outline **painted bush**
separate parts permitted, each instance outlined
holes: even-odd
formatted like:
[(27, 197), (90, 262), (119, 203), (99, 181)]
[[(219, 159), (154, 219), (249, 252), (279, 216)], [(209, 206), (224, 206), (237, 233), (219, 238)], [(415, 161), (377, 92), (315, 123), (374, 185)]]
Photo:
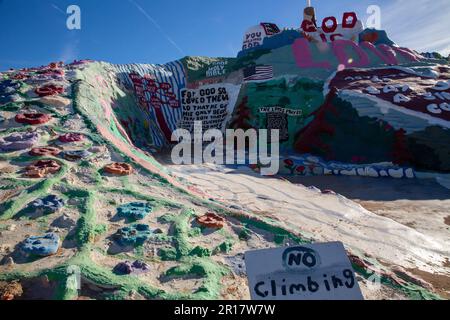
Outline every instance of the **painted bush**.
[(142, 224), (134, 224), (120, 229), (115, 235), (114, 237), (119, 244), (123, 246), (140, 246), (144, 244), (149, 238), (153, 236), (153, 232), (148, 225)]
[(292, 150), (297, 132), (303, 128), (308, 122), (306, 121), (309, 115), (319, 108), (323, 102), (323, 83), (310, 81), (306, 79), (300, 79), (289, 81), (284, 78), (261, 83), (247, 83), (241, 94), (241, 98), (235, 110), (232, 120), (228, 126), (234, 129), (247, 129), (251, 128), (260, 129), (280, 129), (281, 148), (285, 150)]
[(133, 203), (128, 203), (121, 206), (117, 209), (117, 213), (119, 217), (121, 217), (132, 220), (141, 220), (143, 219), (152, 212), (153, 208), (151, 204), (143, 202), (131, 202)]

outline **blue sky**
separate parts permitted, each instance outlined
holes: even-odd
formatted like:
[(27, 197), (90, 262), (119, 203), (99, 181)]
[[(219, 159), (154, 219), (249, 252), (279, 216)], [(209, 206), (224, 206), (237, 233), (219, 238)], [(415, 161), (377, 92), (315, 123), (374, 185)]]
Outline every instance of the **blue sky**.
[[(303, 7), (307, 0), (102, 0), (0, 0), (0, 70), (46, 64), (53, 61), (87, 58), (115, 63), (164, 63), (187, 55), (218, 56), (235, 56), (240, 48), (243, 34), (247, 28), (260, 22), (275, 22), (281, 27), (298, 27), (301, 23)], [(366, 12), (368, 6), (373, 4), (381, 6), (382, 28), (387, 30), (392, 39), (400, 45), (421, 51), (439, 51), (445, 54), (450, 54), (450, 0), (312, 0), (320, 19), (333, 14), (340, 20), (343, 12), (354, 10), (365, 23), (368, 16)], [(81, 30), (67, 30), (66, 25), (66, 9), (71, 3), (81, 7)]]

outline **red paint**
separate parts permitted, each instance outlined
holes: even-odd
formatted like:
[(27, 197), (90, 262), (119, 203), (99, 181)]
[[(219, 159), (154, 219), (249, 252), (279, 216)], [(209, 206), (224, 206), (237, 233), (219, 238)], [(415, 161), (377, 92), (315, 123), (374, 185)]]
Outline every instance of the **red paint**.
[(59, 138), (59, 141), (65, 143), (80, 142), (84, 140), (85, 138), (85, 136), (81, 134), (73, 133), (68, 133), (63, 135), (62, 134)]
[[(343, 16), (342, 27), (345, 28), (350, 28), (350, 29), (355, 27), (358, 19), (357, 20), (357, 16), (355, 12), (345, 12)], [(349, 23), (347, 22), (349, 18), (352, 18), (352, 21)]]
[(371, 32), (367, 33), (362, 36), (362, 40), (365, 41), (375, 44), (378, 41), (379, 37), (378, 33), (374, 32)]
[[(338, 23), (336, 17), (332, 16), (323, 19), (322, 24), (322, 31), (326, 33), (332, 33), (338, 28)], [(356, 25), (358, 20), (357, 16), (355, 12), (346, 12), (343, 14), (342, 27), (348, 29), (354, 28)], [(301, 29), (305, 32), (316, 32), (317, 29), (313, 22), (307, 20), (302, 21)], [(331, 26), (327, 26), (327, 21), (332, 21), (333, 24)], [(352, 18), (351, 22), (347, 22), (349, 18)]]
[(304, 20), (302, 23), (301, 28), (304, 32), (316, 32), (317, 30), (317, 29), (313, 22), (308, 20)]
[(35, 125), (44, 124), (50, 121), (51, 120), (51, 116), (47, 114), (37, 113), (23, 113), (25, 114), (20, 114), (16, 115), (15, 120), (17, 122), (22, 124)]
[[(173, 108), (179, 108), (180, 104), (176, 97), (175, 93), (171, 92), (172, 87), (170, 83), (163, 82), (158, 84), (150, 75), (145, 75), (144, 78), (135, 73), (129, 74), (134, 84), (136, 93), (138, 97), (139, 102), (145, 106), (148, 110), (153, 109), (159, 126), (167, 141), (171, 142), (172, 132), (167, 123), (162, 108), (166, 106)], [(163, 96), (169, 99), (165, 102), (155, 95), (159, 90), (163, 91)], [(150, 101), (146, 101), (145, 92), (151, 93)], [(144, 87), (144, 80), (146, 86)]]
[(41, 97), (49, 96), (58, 94), (62, 94), (64, 92), (64, 88), (58, 86), (52, 85), (48, 85), (36, 89), (35, 92), (35, 93)]
[[(331, 16), (323, 19), (322, 26), (322, 31), (326, 33), (331, 33), (335, 32), (338, 26), (337, 20), (335, 17)], [(327, 25), (328, 20), (332, 22), (332, 25), (330, 26)]]
[(338, 116), (338, 112), (336, 108), (333, 104), (333, 100), (337, 95), (337, 90), (334, 86), (328, 94), (324, 103), (320, 108), (313, 113), (314, 119), (312, 123), (298, 133), (294, 146), (295, 150), (300, 153), (323, 153), (326, 159), (333, 159), (334, 155), (330, 146), (321, 139), (323, 134), (333, 136), (335, 132), (334, 128), (326, 122), (326, 115), (331, 112), (335, 117)]
[[(161, 108), (156, 108), (156, 107), (152, 109), (154, 110), (157, 120), (157, 121), (164, 135), (169, 142), (171, 141), (172, 133), (166, 122), (165, 117), (163, 113)], [(152, 107), (150, 103), (149, 106), (150, 109)]]

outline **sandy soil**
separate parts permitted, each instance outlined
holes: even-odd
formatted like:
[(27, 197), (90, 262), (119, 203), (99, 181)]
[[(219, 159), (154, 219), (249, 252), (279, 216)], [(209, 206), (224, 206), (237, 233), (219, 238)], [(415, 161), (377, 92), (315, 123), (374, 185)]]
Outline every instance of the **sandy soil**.
[[(290, 181), (278, 178), (263, 178), (249, 169), (241, 168), (237, 170), (211, 164), (179, 166), (170, 164), (166, 155), (159, 158), (177, 176), (193, 184), (194, 187), (207, 194), (212, 198), (234, 207), (252, 211), (257, 214), (268, 216), (280, 222), (288, 228), (300, 230), (318, 241), (342, 241), (348, 249), (379, 259), (388, 265), (398, 266), (427, 281), (441, 287), (441, 295), (446, 296), (450, 293), (449, 278), (450, 236), (448, 222), (450, 203), (450, 192), (433, 181), (423, 180), (405, 180), (341, 177), (318, 177), (296, 178)], [(402, 298), (389, 295), (386, 290), (380, 297), (372, 290), (369, 295), (373, 298)], [(337, 194), (322, 194), (317, 188), (334, 190)]]

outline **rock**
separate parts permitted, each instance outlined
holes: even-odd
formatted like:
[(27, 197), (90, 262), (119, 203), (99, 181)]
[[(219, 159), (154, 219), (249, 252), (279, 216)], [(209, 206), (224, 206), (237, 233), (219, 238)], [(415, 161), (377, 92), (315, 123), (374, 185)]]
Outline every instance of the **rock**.
[(58, 138), (60, 142), (65, 143), (83, 142), (86, 138), (83, 134), (73, 133), (68, 133), (63, 135), (62, 135)]
[(7, 244), (4, 244), (0, 245), (0, 253), (3, 254), (9, 254), (11, 251), (11, 245)]
[(80, 200), (77, 198), (71, 198), (73, 199), (69, 199), (68, 202), (69, 205), (76, 206), (80, 203)]
[(245, 266), (244, 255), (242, 254), (237, 254), (236, 256), (232, 256), (228, 257), (225, 258), (228, 264), (231, 266), (233, 273), (239, 276), (245, 276), (246, 274), (246, 270)]
[(124, 176), (131, 175), (134, 171), (133, 167), (129, 164), (125, 163), (117, 163), (117, 162), (108, 165), (104, 167), (104, 171), (111, 174), (120, 176)]
[(226, 222), (224, 218), (214, 213), (210, 212), (200, 217), (197, 217), (196, 221), (202, 226), (206, 228), (218, 229), (222, 229), (225, 226)]
[(48, 232), (51, 233), (61, 233), (62, 231), (60, 228), (56, 227), (51, 227)]
[(4, 138), (0, 138), (0, 151), (7, 152), (11, 152), (18, 151), (26, 149), (31, 148), (38, 142), (40, 137), (38, 133), (34, 132), (27, 133), (14, 133)]
[(15, 120), (18, 123), (30, 125), (37, 125), (44, 124), (48, 122), (52, 119), (52, 116), (47, 114), (39, 113), (22, 113), (24, 114), (20, 114), (16, 115)]
[(116, 233), (114, 237), (119, 244), (123, 246), (138, 246), (142, 245), (154, 234), (151, 230), (149, 226), (144, 224), (134, 224), (136, 225), (127, 226), (121, 229)]
[(147, 264), (138, 260), (136, 260), (136, 261), (132, 263), (128, 261), (119, 263), (120, 264), (116, 265), (113, 271), (115, 273), (121, 275), (137, 274), (141, 274), (146, 273), (150, 271), (150, 266)]
[(35, 200), (29, 204), (29, 209), (46, 215), (47, 214), (52, 214), (60, 210), (64, 205), (64, 200), (55, 195), (49, 195), (47, 197)]
[(62, 155), (66, 160), (74, 162), (77, 161), (85, 159), (91, 156), (92, 154), (92, 153), (86, 150), (77, 150), (73, 151), (66, 151), (62, 153)]
[(9, 225), (6, 229), (7, 230), (13, 232), (15, 231), (17, 226), (14, 224)]
[(66, 229), (70, 228), (76, 225), (76, 221), (67, 214), (65, 214), (53, 221), (53, 226), (57, 228), (61, 228)]
[(0, 300), (6, 301), (13, 300), (18, 297), (21, 297), (23, 294), (23, 289), (20, 283), (16, 281), (8, 283), (9, 282), (0, 282)]
[(60, 240), (59, 236), (54, 233), (48, 233), (43, 236), (36, 236), (30, 237), (25, 240), (22, 245), (22, 249), (25, 253), (40, 256), (48, 256), (56, 254), (59, 248), (60, 244)]
[(56, 161), (52, 160), (40, 160), (33, 163), (25, 168), (26, 170), (24, 174), (24, 176), (31, 178), (43, 178), (47, 176), (49, 174), (54, 174), (60, 171), (61, 169), (61, 164)]
[(104, 146), (94, 146), (87, 150), (93, 153), (102, 153), (107, 152), (107, 148)]
[(321, 193), (321, 190), (318, 188), (314, 186), (310, 186), (306, 188), (314, 192)]
[(59, 96), (48, 96), (41, 98), (40, 101), (45, 104), (56, 107), (57, 108), (64, 108), (68, 107), (71, 103), (71, 101), (70, 99)]
[(3, 260), (5, 261), (2, 261), (2, 264), (5, 266), (14, 266), (15, 264), (15, 263), (12, 257), (8, 257)]
[(141, 220), (143, 219), (152, 212), (153, 208), (151, 204), (143, 202), (131, 202), (133, 203), (128, 203), (121, 206), (117, 209), (117, 213), (119, 217), (121, 217), (132, 220)]

